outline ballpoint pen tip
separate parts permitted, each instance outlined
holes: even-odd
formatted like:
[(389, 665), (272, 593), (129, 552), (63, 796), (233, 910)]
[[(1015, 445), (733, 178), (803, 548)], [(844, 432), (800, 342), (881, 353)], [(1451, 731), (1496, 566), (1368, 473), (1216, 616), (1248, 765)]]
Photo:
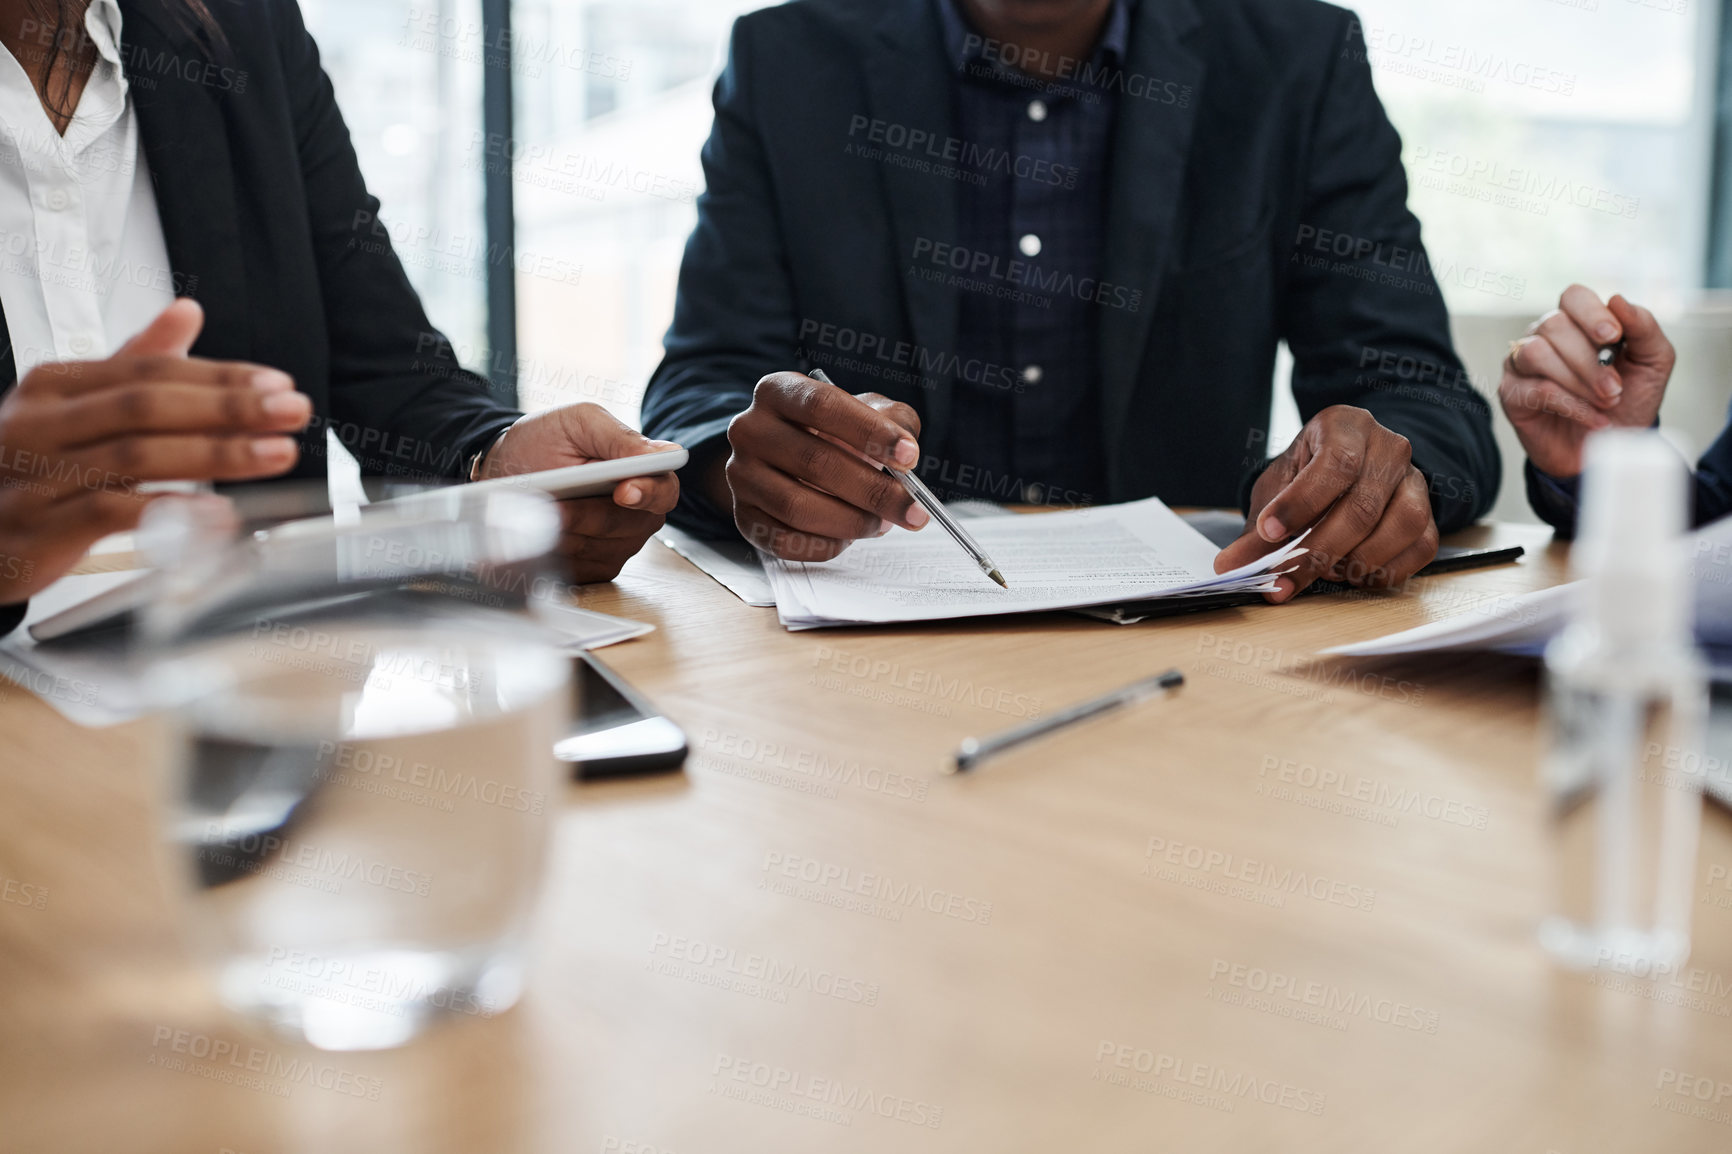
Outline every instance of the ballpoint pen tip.
[(988, 576), (1004, 589), (1008, 590), (1008, 583), (998, 570), (995, 568), (988, 572)]

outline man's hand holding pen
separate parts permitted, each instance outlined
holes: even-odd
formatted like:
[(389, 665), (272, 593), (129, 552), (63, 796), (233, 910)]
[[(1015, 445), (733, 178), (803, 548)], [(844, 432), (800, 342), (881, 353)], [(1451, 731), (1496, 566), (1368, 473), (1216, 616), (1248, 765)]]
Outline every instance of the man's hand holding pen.
[(910, 470), (918, 466), (920, 419), (911, 407), (874, 393), (851, 395), (836, 387), (792, 371), (765, 376), (756, 386), (751, 406), (731, 422), (728, 432), (730, 455), (717, 459), (705, 481), (709, 495), (722, 509), (732, 508), (736, 525), (746, 540), (785, 560), (816, 562), (834, 559), (855, 540), (884, 535), (893, 525), (917, 531), (931, 520), (903, 485), (878, 465)]

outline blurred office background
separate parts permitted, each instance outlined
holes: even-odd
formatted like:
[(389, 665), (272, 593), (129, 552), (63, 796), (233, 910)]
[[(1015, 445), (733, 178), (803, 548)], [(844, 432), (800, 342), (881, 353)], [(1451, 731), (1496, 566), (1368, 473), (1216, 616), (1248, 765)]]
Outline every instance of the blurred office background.
[[(710, 89), (723, 61), (732, 19), (763, 4), (733, 0), (302, 0), (387, 224), (433, 317), (472, 368), (515, 377), (521, 403), (530, 408), (590, 399), (633, 421), (671, 315), (678, 264), (702, 181), (698, 152), (710, 126)], [(1681, 350), (1680, 368), (1662, 417), (1668, 432), (1693, 456), (1722, 427), (1732, 391), (1732, 294), (1732, 219), (1732, 153), (1717, 143), (1732, 119), (1719, 0), (1355, 0), (1380, 93), (1404, 140), (1412, 199), (1455, 322), (1458, 345), (1479, 387), (1493, 393), (1505, 347), (1574, 280), (1648, 304), (1664, 319)], [(488, 316), (506, 306), (490, 290), (485, 178), (510, 178), (515, 204), (515, 323)], [(486, 61), (500, 59), (490, 23), (510, 8), (511, 137), (489, 136), (482, 117)], [(1531, 521), (1513, 468), (1495, 515)], [(1277, 400), (1272, 444), (1282, 445), (1299, 426), (1290, 399)], [(1507, 461), (1520, 460), (1514, 437), (1498, 418)], [(515, 333), (516, 350), (495, 350), (500, 332)]]

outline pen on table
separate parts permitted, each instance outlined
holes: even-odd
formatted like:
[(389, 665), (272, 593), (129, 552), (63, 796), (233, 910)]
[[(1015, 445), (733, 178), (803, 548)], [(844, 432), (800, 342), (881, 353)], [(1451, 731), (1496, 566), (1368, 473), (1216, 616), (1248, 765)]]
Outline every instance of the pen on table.
[(986, 759), (1040, 737), (1111, 711), (1137, 704), (1154, 696), (1176, 690), (1184, 684), (1184, 675), (1175, 668), (1152, 678), (1142, 680), (1090, 701), (1077, 705), (1046, 718), (986, 739), (967, 738), (955, 755), (952, 773), (968, 772)]
[[(909, 493), (948, 534), (968, 553), (984, 574), (1003, 588), (1008, 589), (1008, 584), (994, 561), (951, 515), (937, 496), (912, 473), (897, 470), (888, 466), (879, 466), (899, 481)], [(814, 369), (807, 376), (826, 385), (836, 385), (821, 369)]]

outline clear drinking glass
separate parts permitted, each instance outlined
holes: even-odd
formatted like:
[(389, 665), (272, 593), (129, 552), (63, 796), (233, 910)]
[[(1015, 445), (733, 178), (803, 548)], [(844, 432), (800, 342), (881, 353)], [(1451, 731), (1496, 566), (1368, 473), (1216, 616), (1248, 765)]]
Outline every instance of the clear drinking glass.
[(1545, 653), (1551, 741), (1543, 773), (1552, 801), (1555, 882), (1553, 910), (1540, 926), (1540, 941), (1563, 964), (1580, 969), (1604, 968), (1643, 976), (1673, 971), (1688, 958), (1703, 784), (1702, 769), (1708, 698), (1706, 672), (1696, 650), (1692, 624), (1692, 590), (1685, 543), (1687, 483), (1675, 451), (1651, 430), (1610, 430), (1590, 437), (1585, 454), (1581, 534), (1571, 554), (1571, 570), (1580, 581), (1570, 623)]
[(1610, 968), (1643, 976), (1677, 970), (1689, 956), (1698, 836), (1703, 803), (1705, 730), (1708, 703), (1705, 673), (1694, 653), (1686, 649), (1644, 662), (1642, 653), (1608, 661), (1581, 629), (1571, 629), (1547, 649), (1550, 744), (1543, 766), (1550, 799), (1554, 878), (1551, 914), (1540, 923), (1540, 942), (1562, 963), (1576, 969)]
[(441, 1015), (496, 1015), (516, 1002), (522, 986), (522, 942), (541, 877), (561, 773), (552, 748), (570, 723), (572, 660), (515, 620), (453, 614), (430, 622), (361, 614), (333, 620), (256, 620), (252, 627), (161, 663), (158, 672), (182, 700), (172, 713), (167, 845), (171, 874), (183, 889), (188, 938), (227, 1006), (323, 1049), (375, 1049), (401, 1044)]
[(252, 532), (204, 503), (158, 503), (140, 537), (160, 572), (158, 592), (145, 613), (136, 655), (171, 729), (165, 846), (193, 948), (227, 1005), (323, 1049), (372, 1049), (401, 1044), (442, 1014), (495, 1014), (515, 1003), (522, 985), (522, 942), (541, 875), (560, 770), (552, 752), (572, 716), (571, 661), (535, 617), (548, 592), (560, 514), (542, 495), (461, 488)]

